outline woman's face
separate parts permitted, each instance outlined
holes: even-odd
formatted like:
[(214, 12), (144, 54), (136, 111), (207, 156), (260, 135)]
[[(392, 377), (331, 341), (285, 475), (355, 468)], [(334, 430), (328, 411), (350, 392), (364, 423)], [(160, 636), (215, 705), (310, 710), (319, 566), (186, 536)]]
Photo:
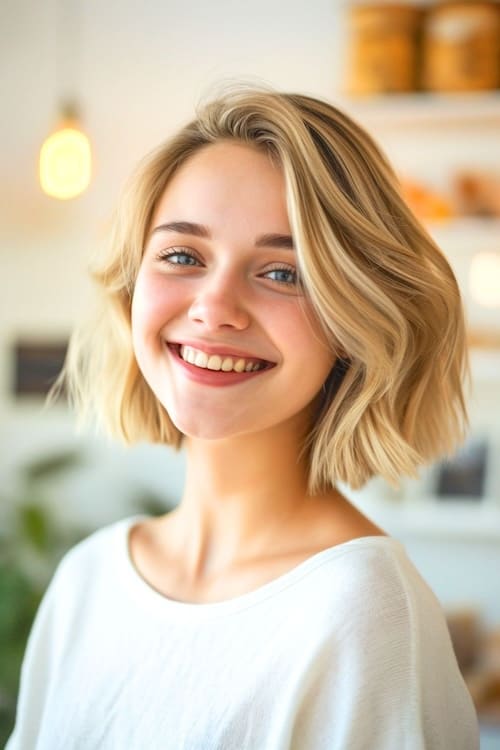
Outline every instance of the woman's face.
[(280, 170), (265, 155), (251, 147), (233, 142), (220, 142), (201, 149), (183, 164), (166, 188), (155, 213), (135, 287), (132, 308), (133, 347), (142, 374), (178, 429), (187, 436), (209, 439), (220, 439), (269, 429), (284, 424), (307, 426), (311, 405), (333, 365), (334, 356), (297, 281), (297, 263), (287, 215), (284, 180)]

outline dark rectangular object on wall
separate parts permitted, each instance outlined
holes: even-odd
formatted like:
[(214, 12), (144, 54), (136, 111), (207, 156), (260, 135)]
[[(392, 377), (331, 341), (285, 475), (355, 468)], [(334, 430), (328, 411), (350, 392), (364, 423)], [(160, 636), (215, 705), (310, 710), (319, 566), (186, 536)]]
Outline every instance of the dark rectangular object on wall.
[(14, 346), (15, 365), (14, 376), (14, 392), (15, 396), (30, 395), (46, 395), (62, 369), (67, 349), (67, 342), (35, 342), (19, 341)]
[(439, 500), (454, 499), (482, 500), (485, 496), (488, 467), (488, 444), (485, 439), (478, 438), (470, 440), (458, 451), (454, 457), (441, 463), (438, 470), (436, 493)]

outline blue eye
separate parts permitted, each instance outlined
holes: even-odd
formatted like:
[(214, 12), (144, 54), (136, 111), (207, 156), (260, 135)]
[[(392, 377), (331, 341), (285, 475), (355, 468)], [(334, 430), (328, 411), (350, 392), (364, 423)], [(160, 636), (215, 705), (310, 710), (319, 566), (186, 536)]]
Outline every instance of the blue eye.
[(174, 253), (168, 257), (169, 261), (176, 264), (183, 265), (194, 265), (198, 262), (194, 257), (186, 253)]
[(282, 267), (269, 270), (265, 273), (265, 277), (277, 282), (278, 283), (288, 285), (296, 285), (298, 282), (297, 272), (295, 270), (288, 267)]
[(192, 253), (187, 250), (171, 249), (173, 250), (165, 251), (159, 254), (158, 259), (165, 261), (173, 265), (188, 266), (195, 266), (199, 265), (199, 260)]

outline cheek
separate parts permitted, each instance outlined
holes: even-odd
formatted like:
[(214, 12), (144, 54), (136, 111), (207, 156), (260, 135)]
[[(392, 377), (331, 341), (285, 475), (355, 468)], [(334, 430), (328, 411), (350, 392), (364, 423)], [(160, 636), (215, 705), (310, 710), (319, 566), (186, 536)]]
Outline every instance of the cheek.
[(141, 337), (147, 338), (158, 335), (162, 327), (172, 319), (179, 311), (181, 307), (181, 301), (180, 296), (174, 285), (170, 284), (164, 277), (155, 275), (139, 274), (136, 283), (133, 296), (131, 313), (132, 319), (132, 333), (135, 341)]
[(319, 375), (321, 378), (321, 371), (325, 371), (325, 377), (333, 366), (336, 357), (319, 321), (307, 305), (295, 307), (289, 311), (287, 315), (283, 317), (280, 328), (281, 341), (286, 341), (293, 350), (301, 355), (301, 360), (316, 371), (320, 371)]
[(132, 345), (136, 360), (146, 379), (151, 355), (157, 353), (156, 349), (160, 344), (159, 332), (161, 329), (164, 318), (165, 296), (161, 289), (161, 285), (145, 276), (140, 274), (137, 279), (132, 300), (131, 313), (131, 323)]

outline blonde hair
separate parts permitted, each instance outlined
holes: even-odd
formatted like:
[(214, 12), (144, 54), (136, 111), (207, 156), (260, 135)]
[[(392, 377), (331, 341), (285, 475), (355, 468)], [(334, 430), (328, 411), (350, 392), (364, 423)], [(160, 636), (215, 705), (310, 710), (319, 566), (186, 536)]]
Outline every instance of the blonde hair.
[(128, 186), (115, 217), (108, 254), (93, 268), (93, 277), (102, 291), (101, 305), (94, 319), (74, 332), (61, 379), (83, 417), (93, 413), (109, 432), (129, 443), (144, 439), (180, 447), (182, 437), (140, 373), (131, 344), (131, 299), (154, 209), (174, 173), (198, 148), (230, 138), (263, 150), (281, 166), (285, 179), (288, 210), (302, 282), (334, 350), (343, 352), (323, 388), (322, 402), (306, 443), (310, 464), (309, 485), (311, 492), (322, 491), (340, 480), (357, 489), (376, 474), (395, 484), (401, 475), (415, 475), (417, 466), (452, 452), (463, 436), (467, 420), (462, 384), (467, 368), (464, 319), (459, 290), (448, 262), (404, 202), (394, 172), (370, 136), (350, 118), (330, 104), (308, 96), (238, 86), (201, 108), (196, 118), (155, 151), (139, 167)]

